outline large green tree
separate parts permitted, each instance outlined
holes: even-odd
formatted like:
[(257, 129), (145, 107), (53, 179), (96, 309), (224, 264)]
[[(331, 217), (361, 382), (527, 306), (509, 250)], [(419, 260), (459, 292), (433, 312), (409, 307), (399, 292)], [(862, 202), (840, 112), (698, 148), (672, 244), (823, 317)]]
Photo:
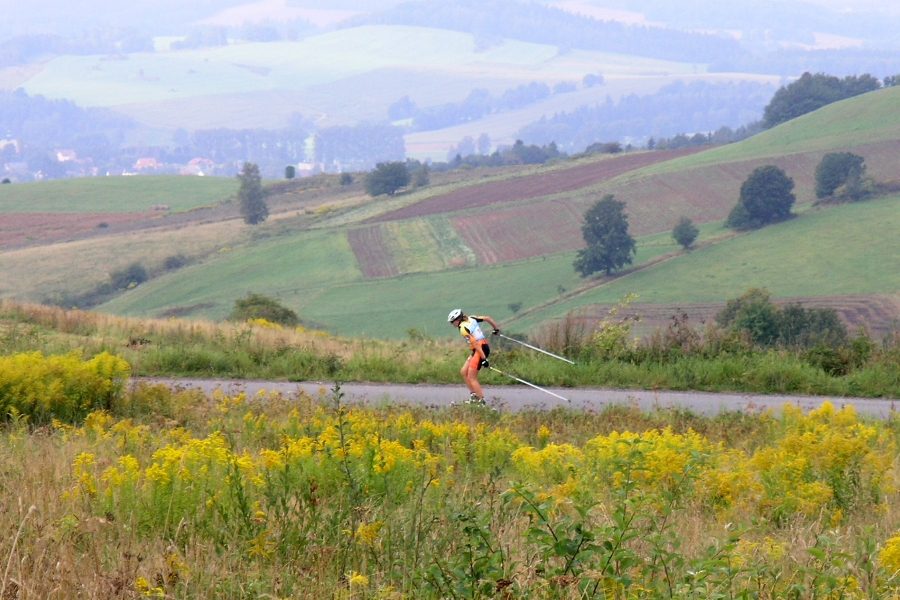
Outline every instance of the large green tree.
[(268, 208), (265, 201), (265, 194), (261, 182), (261, 178), (258, 166), (253, 163), (245, 162), (241, 172), (238, 176), (240, 183), (238, 195), (240, 211), (245, 223), (253, 225), (263, 222), (268, 216)]
[(744, 182), (741, 187), (739, 200), (729, 215), (726, 225), (732, 228), (741, 230), (758, 228), (770, 223), (781, 221), (789, 217), (795, 200), (793, 192), (794, 182), (782, 169), (772, 165), (757, 167)]
[(635, 253), (635, 242), (628, 232), (628, 219), (624, 211), (625, 202), (615, 200), (614, 195), (608, 194), (599, 200), (586, 212), (582, 229), (583, 239), (588, 246), (578, 252), (574, 264), (575, 269), (585, 277), (600, 270), (605, 271), (607, 275), (631, 262)]
[(366, 175), (365, 184), (365, 189), (368, 194), (372, 196), (387, 195), (392, 195), (402, 188), (409, 184), (411, 176), (406, 164), (399, 161), (378, 163), (375, 169)]

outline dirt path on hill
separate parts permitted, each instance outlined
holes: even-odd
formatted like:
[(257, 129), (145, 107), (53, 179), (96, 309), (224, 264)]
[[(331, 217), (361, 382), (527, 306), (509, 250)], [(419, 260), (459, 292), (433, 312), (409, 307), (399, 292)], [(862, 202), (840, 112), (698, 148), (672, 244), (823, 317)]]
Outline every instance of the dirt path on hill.
[[(777, 411), (785, 404), (793, 404), (807, 412), (828, 400), (837, 408), (852, 404), (860, 415), (884, 419), (893, 415), (899, 399), (872, 399), (817, 396), (765, 395), (738, 393), (687, 392), (551, 387), (545, 388), (568, 400), (563, 400), (525, 386), (485, 385), (485, 392), (489, 405), (500, 410), (513, 412), (525, 409), (539, 409), (548, 410), (558, 407), (567, 407), (580, 410), (597, 411), (611, 405), (633, 406), (645, 410), (656, 408), (679, 408), (710, 416), (720, 413), (737, 411), (758, 412), (770, 409)], [(354, 404), (374, 405), (392, 403), (443, 407), (466, 400), (467, 392), (463, 385), (343, 383), (341, 387), (345, 401)], [(184, 389), (200, 389), (208, 393), (218, 389), (228, 393), (246, 392), (251, 397), (262, 390), (293, 396), (301, 392), (315, 396), (330, 396), (334, 382), (284, 382), (245, 380), (154, 378), (134, 378), (133, 385), (142, 382), (158, 383)]]

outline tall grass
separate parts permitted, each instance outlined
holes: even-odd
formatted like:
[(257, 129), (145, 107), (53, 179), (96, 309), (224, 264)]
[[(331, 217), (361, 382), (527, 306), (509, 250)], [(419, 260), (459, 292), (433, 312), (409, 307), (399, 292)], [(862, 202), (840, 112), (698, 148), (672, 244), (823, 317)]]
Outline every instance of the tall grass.
[(318, 397), (203, 395), (141, 385), (126, 393), (114, 409), (36, 429), (19, 420), (0, 425), (0, 481), (9, 501), (0, 516), (3, 597), (186, 598), (526, 598), (891, 597), (899, 592), (897, 421), (867, 422), (826, 405), (807, 416), (789, 408), (783, 414), (698, 416), (681, 411), (642, 412), (618, 406), (596, 414), (563, 411), (498, 414), (468, 406), (442, 410), (396, 406), (361, 408), (344, 405), (339, 387)]
[[(457, 339), (434, 340), (412, 331), (408, 340), (394, 341), (341, 338), (311, 330), (279, 328), (261, 324), (129, 318), (4, 301), (0, 306), (0, 354), (39, 350), (47, 354), (66, 354), (76, 349), (87, 359), (105, 351), (128, 360), (134, 374), (293, 380), (360, 381), (410, 383), (459, 383), (458, 369), (468, 350)], [(493, 341), (492, 363), (540, 385), (585, 386), (610, 386), (630, 388), (809, 394), (900, 398), (900, 341), (891, 337), (858, 365), (848, 365), (846, 375), (831, 375), (801, 352), (788, 349), (756, 349), (744, 340), (710, 330), (692, 342), (685, 331), (641, 345), (634, 343), (625, 325), (589, 330), (574, 317), (559, 321), (534, 341), (550, 350), (576, 359), (575, 366), (550, 359), (505, 340)], [(484, 383), (508, 383), (492, 373), (484, 373)]]

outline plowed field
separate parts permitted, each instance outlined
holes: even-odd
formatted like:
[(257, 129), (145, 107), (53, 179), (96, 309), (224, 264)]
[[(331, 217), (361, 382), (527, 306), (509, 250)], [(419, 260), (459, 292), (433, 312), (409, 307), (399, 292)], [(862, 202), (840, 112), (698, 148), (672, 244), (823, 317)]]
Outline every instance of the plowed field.
[(377, 225), (348, 230), (347, 235), (348, 241), (355, 256), (360, 269), (364, 277), (369, 278), (390, 277), (400, 274), (389, 247), (384, 238), (382, 228)]
[(0, 249), (15, 247), (35, 242), (44, 244), (75, 239), (99, 230), (107, 231), (119, 229), (123, 226), (147, 220), (159, 216), (152, 213), (136, 212), (134, 213), (12, 213), (0, 215)]
[(594, 185), (639, 168), (696, 152), (702, 149), (691, 148), (671, 151), (642, 152), (617, 156), (592, 163), (544, 173), (465, 187), (442, 195), (431, 197), (420, 202), (372, 218), (369, 222), (379, 222), (432, 215), (487, 206), (494, 204), (541, 197), (580, 189)]
[(488, 264), (525, 259), (538, 256), (582, 248), (584, 244), (580, 228), (584, 212), (567, 201), (550, 201), (523, 205), (496, 213), (460, 216), (451, 220), (458, 234), (475, 253), (480, 264)]

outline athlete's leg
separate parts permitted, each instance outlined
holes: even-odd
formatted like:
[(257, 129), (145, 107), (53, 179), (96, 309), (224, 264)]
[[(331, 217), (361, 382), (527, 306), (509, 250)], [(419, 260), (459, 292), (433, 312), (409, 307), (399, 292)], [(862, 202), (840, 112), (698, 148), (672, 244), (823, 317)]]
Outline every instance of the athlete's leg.
[(480, 359), (478, 354), (474, 353), (467, 361), (463, 368), (462, 372), (469, 390), (480, 398), (484, 396), (482, 388), (478, 379), (478, 374)]

